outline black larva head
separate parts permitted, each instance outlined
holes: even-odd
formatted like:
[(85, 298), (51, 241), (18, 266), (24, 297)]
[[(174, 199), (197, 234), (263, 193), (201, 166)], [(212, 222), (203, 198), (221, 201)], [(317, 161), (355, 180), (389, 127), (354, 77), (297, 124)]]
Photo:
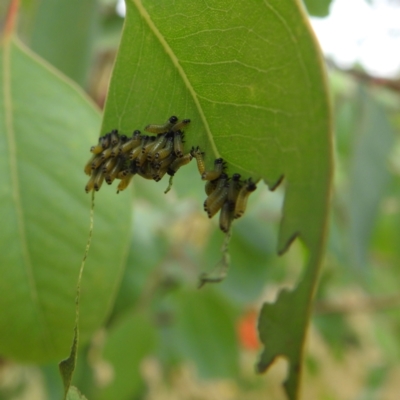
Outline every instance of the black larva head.
[(173, 124), (177, 123), (178, 119), (176, 116), (172, 116), (169, 118), (169, 122), (172, 124)]
[(252, 181), (250, 177), (249, 179), (246, 186), (247, 191), (251, 192), (256, 190), (257, 187), (255, 183), (253, 182)]

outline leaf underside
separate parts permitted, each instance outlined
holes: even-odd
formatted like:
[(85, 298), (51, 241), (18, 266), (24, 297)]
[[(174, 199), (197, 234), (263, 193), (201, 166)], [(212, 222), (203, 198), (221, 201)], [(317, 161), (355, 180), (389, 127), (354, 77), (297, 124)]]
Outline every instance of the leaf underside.
[(117, 129), (126, 135), (151, 123), (161, 123), (172, 115), (191, 119), (190, 127), (186, 131), (185, 152), (198, 145), (205, 153), (206, 166), (211, 167), (215, 158), (222, 156), (227, 163), (229, 174), (240, 173), (244, 178), (263, 179), (271, 189), (275, 188), (284, 176), (285, 196), (277, 250), (282, 255), (297, 236), (307, 249), (307, 263), (299, 286), (292, 291), (282, 291), (275, 304), (264, 304), (259, 323), (260, 336), (265, 348), (258, 365), (259, 371), (264, 371), (277, 356), (285, 356), (291, 365), (285, 388), (290, 398), (295, 399), (298, 394), (303, 348), (318, 271), (324, 245), (332, 166), (332, 157), (330, 112), (322, 61), (316, 44), (301, 6), (295, 1), (268, 0), (260, 1), (244, 1), (212, 0), (193, 2), (181, 0), (158, 2), (147, 0), (126, 0), (127, 12), (122, 39), (107, 98), (101, 133)]
[[(68, 355), (72, 339), (75, 314), (75, 289), (79, 270), (88, 235), (90, 199), (84, 192), (86, 179), (82, 168), (90, 155), (89, 148), (95, 142), (100, 121), (100, 114), (77, 87), (31, 53), (15, 40), (6, 38), (0, 48), (0, 163), (3, 173), (3, 180), (0, 192), (0, 217), (2, 228), (0, 232), (0, 333), (0, 354), (5, 357), (32, 362), (56, 361)], [(115, 207), (116, 193), (109, 190), (96, 198), (95, 233), (82, 284), (80, 338), (84, 343), (104, 320), (112, 304), (119, 282), (129, 237), (130, 221), (130, 207)], [(130, 194), (124, 194), (121, 200), (127, 201)]]

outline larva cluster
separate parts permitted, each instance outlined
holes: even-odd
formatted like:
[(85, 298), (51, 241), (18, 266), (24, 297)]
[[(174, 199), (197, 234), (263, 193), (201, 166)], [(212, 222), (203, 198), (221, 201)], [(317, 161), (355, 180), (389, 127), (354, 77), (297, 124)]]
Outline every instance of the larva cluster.
[(199, 147), (193, 147), (189, 153), (184, 154), (183, 141), (184, 136), (183, 129), (190, 123), (190, 119), (184, 119), (179, 122), (177, 117), (171, 116), (165, 124), (154, 124), (146, 126), (144, 130), (155, 135), (142, 135), (140, 131), (135, 130), (130, 138), (114, 130), (99, 138), (99, 142), (89, 150), (94, 154), (83, 169), (90, 178), (85, 188), (87, 193), (93, 190), (99, 190), (104, 180), (110, 185), (115, 179), (120, 180), (117, 189), (117, 193), (127, 188), (133, 176), (138, 175), (146, 179), (160, 181), (166, 173), (170, 176), (169, 185), (165, 193), (171, 189), (173, 177), (179, 168), (187, 164), (195, 157), (202, 181), (206, 181), (205, 190), (207, 197), (204, 203), (204, 208), (210, 219), (220, 211), (219, 222), (220, 229), (226, 234), (222, 252), (222, 258), (216, 269), (217, 273), (203, 274), (200, 278), (200, 286), (208, 282), (219, 282), (225, 277), (229, 266), (228, 244), (231, 236), (231, 225), (234, 219), (240, 218), (245, 212), (249, 195), (256, 189), (256, 185), (251, 178), (242, 181), (241, 175), (236, 173), (231, 176), (226, 175), (226, 164), (222, 158), (215, 159), (213, 170), (206, 170), (203, 154)]
[(207, 197), (204, 203), (204, 208), (210, 219), (220, 210), (219, 226), (221, 230), (226, 233), (230, 230), (231, 224), (233, 220), (241, 217), (245, 212), (249, 195), (256, 189), (256, 185), (250, 178), (242, 182), (241, 175), (236, 173), (229, 177), (225, 172), (225, 163), (221, 157), (214, 161), (214, 169), (209, 171), (205, 171), (205, 166), (203, 158), (203, 152), (198, 148), (192, 148), (191, 153), (197, 162), (198, 169), (202, 179), (206, 181), (205, 190)]
[[(146, 179), (160, 181), (165, 174), (173, 177), (180, 167), (190, 162), (192, 158), (191, 153), (183, 154), (183, 147), (184, 129), (190, 122), (189, 118), (179, 122), (177, 117), (171, 116), (165, 124), (159, 125), (147, 125), (144, 130), (156, 136), (142, 135), (139, 130), (135, 130), (130, 138), (124, 135), (120, 135), (116, 129), (99, 138), (99, 143), (89, 150), (94, 154), (83, 169), (90, 178), (85, 188), (87, 193), (93, 190), (99, 191), (104, 180), (110, 185), (116, 178), (120, 180), (117, 189), (117, 193), (127, 188), (133, 176), (138, 175)], [(167, 190), (171, 187), (172, 180)]]

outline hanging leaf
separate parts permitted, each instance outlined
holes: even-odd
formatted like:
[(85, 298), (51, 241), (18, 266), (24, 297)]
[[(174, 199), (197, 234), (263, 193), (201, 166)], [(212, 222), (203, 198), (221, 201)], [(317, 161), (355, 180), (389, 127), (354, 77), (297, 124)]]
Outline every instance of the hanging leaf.
[(280, 294), (275, 304), (264, 305), (259, 324), (261, 340), (266, 347), (258, 366), (259, 371), (264, 371), (278, 355), (287, 357), (290, 364), (289, 377), (285, 387), (289, 397), (295, 400), (298, 391), (304, 342), (321, 257), (323, 253), (332, 167), (332, 153), (330, 131), (330, 113), (321, 58), (306, 18), (297, 1), (270, 0), (261, 2), (214, 0), (203, 2), (189, 2), (182, 0), (155, 2), (148, 0), (126, 0), (127, 12), (122, 39), (110, 86), (101, 132), (116, 128), (125, 133), (142, 128), (149, 123), (161, 123), (172, 115), (192, 119), (190, 126), (186, 131), (185, 152), (198, 145), (205, 153), (207, 167), (212, 167), (215, 158), (223, 157), (227, 164), (229, 174), (240, 173), (244, 178), (263, 179), (272, 190), (284, 179), (286, 191), (277, 252), (284, 253), (295, 238), (299, 238), (307, 250), (308, 256), (304, 275), (298, 287)]
[[(68, 356), (72, 339), (75, 313), (75, 293), (78, 274), (88, 235), (90, 198), (83, 190), (87, 179), (82, 170), (89, 155), (89, 148), (96, 140), (100, 119), (99, 113), (77, 87), (31, 53), (16, 40), (9, 37), (2, 42), (0, 53), (0, 156), (3, 178), (0, 194), (0, 217), (2, 228), (0, 232), (0, 353), (5, 357), (33, 362), (55, 361)], [(107, 190), (96, 197), (93, 241), (82, 282), (80, 337), (83, 343), (101, 325), (111, 308), (118, 285), (129, 239), (129, 193), (116, 197), (114, 190)], [(124, 207), (118, 207), (118, 201), (123, 201)]]

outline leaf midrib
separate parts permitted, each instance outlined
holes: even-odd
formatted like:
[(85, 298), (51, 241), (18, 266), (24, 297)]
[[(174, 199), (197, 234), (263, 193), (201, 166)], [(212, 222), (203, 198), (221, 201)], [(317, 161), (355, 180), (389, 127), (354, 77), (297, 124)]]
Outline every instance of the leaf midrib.
[[(11, 69), (11, 46), (14, 44), (10, 38), (3, 43), (4, 53), (3, 84), (4, 108), (6, 135), (9, 150), (8, 155), (11, 180), (12, 196), (17, 218), (17, 226), (25, 269), (29, 288), (29, 292), (36, 311), (38, 315), (38, 319), (43, 323), (38, 324), (44, 332), (46, 326), (44, 322), (45, 320), (40, 304), (37, 287), (34, 276), (32, 263), (28, 248), (24, 218), (18, 174), (17, 159), (17, 153), (12, 111)], [(42, 335), (43, 342), (46, 348), (46, 340), (49, 336), (49, 332), (46, 328), (46, 335)]]
[(221, 158), (215, 143), (207, 120), (204, 113), (198, 97), (178, 59), (173, 51), (165, 39), (152, 20), (149, 14), (141, 2), (141, 0), (131, 0), (144, 20), (147, 24), (149, 28), (153, 33), (156, 38), (160, 43), (176, 68), (189, 92), (190, 93), (197, 108), (204, 125), (206, 133), (216, 158)]

